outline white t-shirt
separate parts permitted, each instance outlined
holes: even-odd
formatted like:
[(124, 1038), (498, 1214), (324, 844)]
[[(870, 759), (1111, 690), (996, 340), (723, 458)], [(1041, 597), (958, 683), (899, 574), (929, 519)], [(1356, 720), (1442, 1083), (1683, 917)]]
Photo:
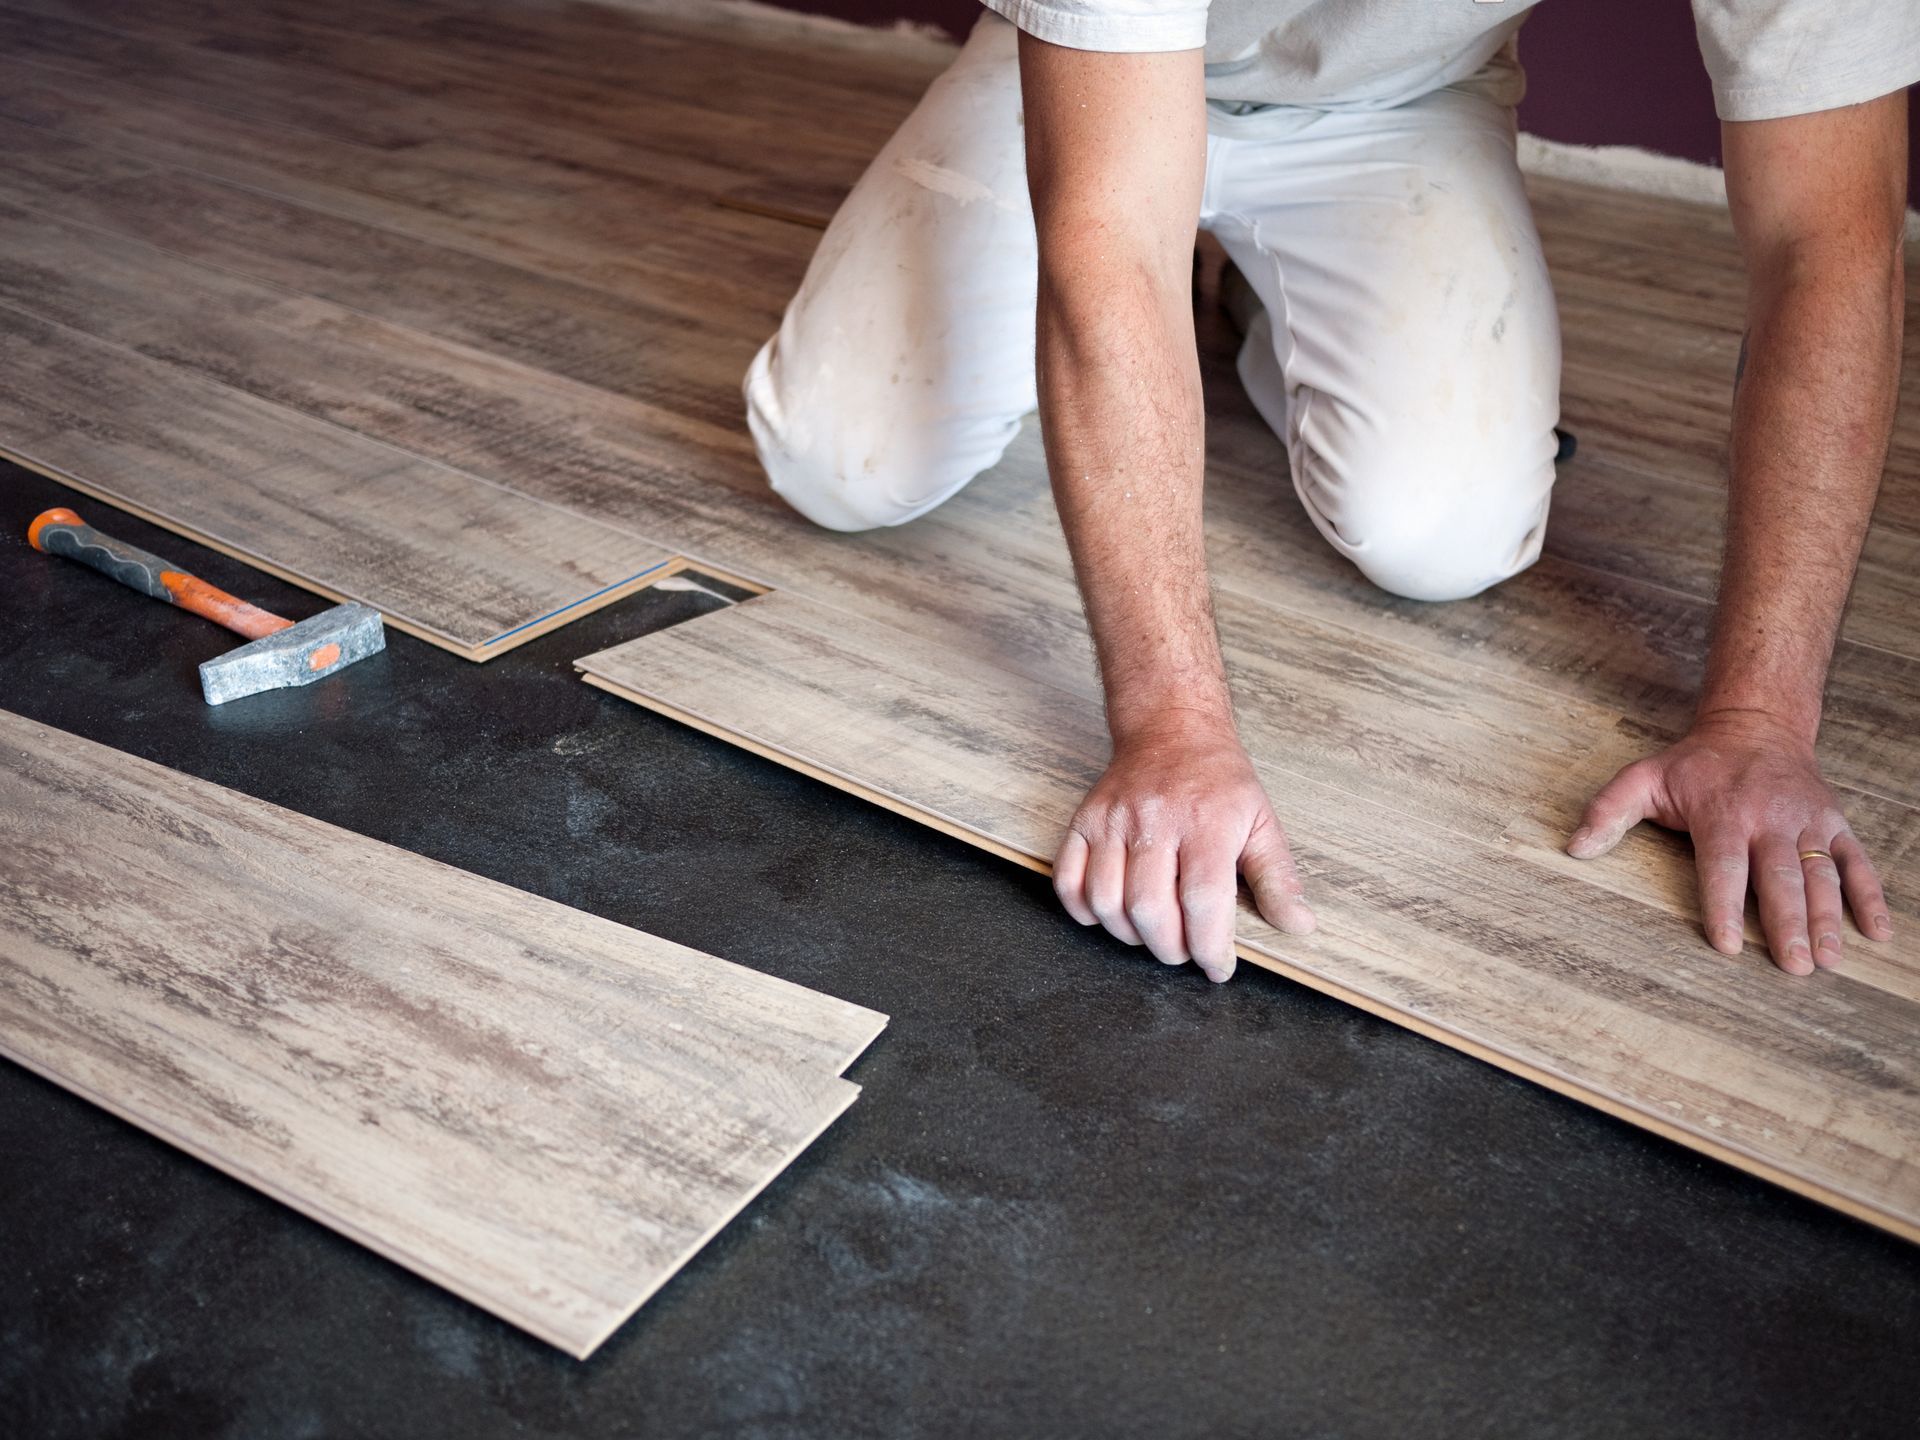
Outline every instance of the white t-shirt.
[[(1217, 0), (1085, 0), (984, 0), (988, 6), (1042, 40), (1078, 49), (1121, 52), (1205, 50), (1207, 96), (1215, 105), (1236, 110), (1271, 105), (1317, 109), (1372, 109), (1396, 106), (1446, 86), (1471, 85), (1506, 103), (1517, 102), (1522, 82), (1508, 43), (1536, 0)], [(1869, 100), (1920, 81), (1920, 0), (1692, 0), (1699, 41), (1722, 120), (1757, 120), (1812, 112)]]

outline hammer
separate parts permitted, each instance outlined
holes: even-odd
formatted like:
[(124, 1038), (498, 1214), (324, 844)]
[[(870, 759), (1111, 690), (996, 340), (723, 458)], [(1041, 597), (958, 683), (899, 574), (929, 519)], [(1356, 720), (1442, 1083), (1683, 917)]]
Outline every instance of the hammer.
[(46, 510), (30, 522), (28, 542), (41, 552), (73, 558), (132, 588), (216, 622), (252, 641), (198, 666), (206, 703), (216, 704), (268, 690), (311, 683), (385, 648), (381, 614), (360, 603), (342, 603), (296, 624), (232, 596), (145, 551), (113, 539), (87, 525), (74, 511), (63, 507)]

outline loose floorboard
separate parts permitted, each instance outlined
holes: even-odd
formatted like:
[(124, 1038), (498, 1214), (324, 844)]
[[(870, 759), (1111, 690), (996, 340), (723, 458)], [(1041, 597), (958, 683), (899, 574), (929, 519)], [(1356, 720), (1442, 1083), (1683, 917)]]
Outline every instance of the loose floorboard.
[[(814, 530), (770, 494), (742, 425), (738, 383), (844, 192), (939, 68), (925, 44), (841, 43), (696, 10), (618, 9), (572, 0), (266, 1), (240, 9), (206, 0), (0, 0), (0, 320), (23, 392), (0, 401), (0, 449), (21, 437), (69, 446), (77, 484), (173, 466), (205, 476), (260, 414), (303, 444), (386, 454), (466, 496), (475, 484), (544, 517), (494, 534), (500, 575), (555, 587), (550, 526), (585, 525), (604, 546), (737, 578), (772, 595), (585, 661), (591, 680), (1027, 864), (1041, 866), (1102, 755), (1097, 676), (1032, 424), (995, 469), (912, 526), (857, 536)], [(1884, 489), (1828, 689), (1821, 761), (1885, 874), (1901, 939), (1885, 948), (1853, 938), (1845, 971), (1798, 982), (1773, 972), (1757, 949), (1729, 963), (1701, 944), (1685, 840), (1638, 833), (1604, 863), (1575, 865), (1558, 848), (1593, 786), (1688, 722), (1710, 623), (1731, 372), (1745, 318), (1738, 252), (1724, 213), (1549, 180), (1530, 182), (1567, 340), (1562, 409), (1581, 450), (1561, 471), (1544, 557), (1484, 597), (1443, 607), (1386, 598), (1324, 544), (1293, 499), (1282, 448), (1240, 390), (1217, 294), (1219, 251), (1203, 242), (1196, 294), (1208, 417), (1208, 541), (1225, 649), (1247, 739), (1313, 874), (1323, 933), (1299, 944), (1245, 919), (1243, 955), (1907, 1235), (1916, 1224), (1915, 945), (1920, 919), (1920, 640), (1911, 623), (1920, 532), (1920, 367), (1909, 365)], [(82, 356), (182, 399), (131, 428), (81, 410), (73, 367), (41, 379), (32, 354)], [(506, 614), (499, 582), (438, 600)], [(252, 556), (315, 584), (259, 537)], [(382, 608), (426, 607), (429, 597), (397, 591)], [(186, 418), (203, 404), (215, 427), (197, 438)]]
[(881, 1029), (885, 1016), (481, 879), (0, 711), (0, 805), (12, 824), (0, 874), (0, 1052), (579, 1357), (592, 1350), (850, 1103), (858, 1089), (838, 1075)]
[[(1322, 921), (1313, 937), (1286, 937), (1243, 913), (1239, 954), (1918, 1240), (1920, 1236), (1920, 967), (1877, 949), (1840, 973), (1799, 981), (1763, 964), (1733, 964), (1707, 949), (1670, 894), (1635, 895), (1629, 886), (1597, 887), (1554, 847), (1484, 843), (1267, 762), (1262, 777), (1288, 828)], [(914, 642), (911, 636), (778, 592), (624, 644), (581, 661), (593, 683), (849, 788), (1040, 869), (1108, 753), (1098, 704)], [(1616, 867), (1672, 866), (1655, 836), (1634, 836)], [(1914, 826), (1892, 840), (1910, 855)]]

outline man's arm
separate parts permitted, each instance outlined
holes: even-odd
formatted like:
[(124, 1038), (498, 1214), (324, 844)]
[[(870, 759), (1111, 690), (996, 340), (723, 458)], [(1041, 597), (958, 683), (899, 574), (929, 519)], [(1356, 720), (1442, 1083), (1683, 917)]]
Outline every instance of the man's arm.
[(1892, 932), (1874, 869), (1820, 775), (1814, 752), (1825, 677), (1884, 465), (1897, 395), (1901, 351), (1906, 155), (1905, 92), (1868, 103), (1799, 117), (1723, 125), (1728, 193), (1748, 275), (1749, 325), (1734, 401), (1727, 541), (1706, 680), (1692, 730), (1670, 750), (1626, 768), (1597, 795), (1568, 849), (1581, 859), (1603, 854), (1642, 818), (1693, 832), (1706, 934), (1717, 950), (1738, 953), (1747, 890), (1753, 887), (1770, 951), (1782, 969), (1803, 974), (1840, 960), (1843, 896), (1865, 936), (1887, 940)]
[(1190, 298), (1191, 258), (1206, 160), (1202, 53), (1110, 54), (1061, 48), (1022, 34), (1020, 47), (1030, 184), (1039, 239), (1038, 364), (1041, 413), (1052, 482), (1100, 660), (1114, 750), (1111, 765), (1080, 808), (1055, 860), (1055, 887), (1068, 912), (1176, 965), (1192, 958), (1215, 981), (1230, 976), (1237, 873), (1243, 871), (1265, 916), (1284, 930), (1312, 928), (1283, 833), (1237, 735), (1213, 621), (1202, 531), (1203, 412)]

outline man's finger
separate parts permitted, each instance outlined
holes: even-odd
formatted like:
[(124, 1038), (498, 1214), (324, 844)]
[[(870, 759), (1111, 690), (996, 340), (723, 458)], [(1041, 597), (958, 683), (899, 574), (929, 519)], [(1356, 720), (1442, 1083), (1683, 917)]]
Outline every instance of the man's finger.
[(1628, 831), (1655, 813), (1654, 794), (1658, 771), (1655, 767), (1644, 760), (1625, 766), (1596, 794), (1567, 844), (1567, 853), (1578, 859), (1591, 859), (1603, 855), (1615, 847)]
[(1317, 920), (1306, 899), (1283, 829), (1269, 808), (1256, 822), (1239, 857), (1239, 869), (1247, 881), (1261, 915), (1273, 926), (1288, 934), (1305, 935), (1316, 929)]
[(1727, 828), (1702, 828), (1693, 833), (1703, 929), (1712, 947), (1727, 955), (1738, 955), (1743, 948), (1745, 903), (1749, 874), (1748, 851), (1745, 837)]
[(1810, 975), (1814, 967), (1807, 931), (1807, 902), (1804, 870), (1795, 847), (1786, 836), (1772, 832), (1756, 839), (1751, 853), (1752, 882), (1758, 904), (1762, 928), (1775, 964), (1789, 974)]
[(1117, 938), (1129, 945), (1139, 945), (1143, 941), (1126, 914), (1125, 889), (1127, 870), (1127, 847), (1117, 839), (1096, 838), (1090, 841), (1086, 888), (1089, 907), (1099, 922)]
[(1212, 835), (1188, 838), (1180, 850), (1178, 888), (1187, 949), (1200, 969), (1215, 983), (1230, 979), (1235, 967), (1233, 936), (1237, 891), (1235, 856), (1232, 847)]
[(1892, 927), (1887, 904), (1876, 870), (1859, 841), (1850, 832), (1841, 832), (1829, 847), (1840, 870), (1846, 900), (1862, 933), (1877, 942), (1892, 939)]
[(1812, 960), (1816, 966), (1830, 967), (1838, 964), (1842, 957), (1843, 911), (1840, 872), (1829, 847), (1832, 837), (1808, 830), (1798, 837), (1797, 848), (1803, 874), (1807, 926)]
[(1136, 842), (1129, 850), (1124, 894), (1127, 920), (1156, 958), (1169, 965), (1184, 964), (1190, 958), (1184, 935), (1184, 926), (1177, 893), (1177, 846), (1156, 838)]
[(1062, 841), (1053, 863), (1053, 883), (1056, 894), (1065, 909), (1078, 923), (1089, 926), (1099, 922), (1086, 898), (1086, 878), (1090, 849), (1085, 837), (1077, 831), (1070, 830)]

